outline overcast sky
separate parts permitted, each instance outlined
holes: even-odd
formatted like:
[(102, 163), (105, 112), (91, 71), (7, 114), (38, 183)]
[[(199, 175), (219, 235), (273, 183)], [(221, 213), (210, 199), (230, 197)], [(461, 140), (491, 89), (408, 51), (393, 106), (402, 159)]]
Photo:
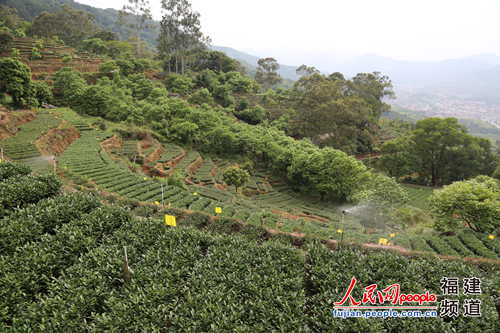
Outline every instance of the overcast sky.
[[(317, 66), (325, 62), (356, 55), (373, 54), (404, 60), (439, 60), (487, 53), (500, 54), (500, 0), (301, 0), (191, 0), (194, 9), (200, 13), (203, 31), (212, 38), (213, 45), (228, 46), (259, 56), (273, 56), (284, 64), (298, 65), (304, 63)], [(95, 7), (120, 9), (127, 0), (75, 0)], [(160, 0), (151, 0), (155, 19), (161, 19)]]

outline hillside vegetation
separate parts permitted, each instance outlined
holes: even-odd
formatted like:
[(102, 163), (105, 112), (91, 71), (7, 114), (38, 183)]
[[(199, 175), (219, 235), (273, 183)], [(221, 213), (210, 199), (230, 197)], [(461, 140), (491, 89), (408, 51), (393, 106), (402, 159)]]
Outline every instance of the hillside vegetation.
[[(285, 88), (276, 58), (259, 58), (254, 78), (246, 74), (244, 66), (223, 53), (209, 49), (199, 16), (186, 0), (164, 1), (156, 52), (148, 48), (140, 38), (151, 13), (134, 0), (122, 13), (130, 21), (115, 21), (130, 33), (128, 41), (101, 26), (87, 13), (68, 6), (35, 16), (28, 23), (12, 8), (0, 6), (0, 37), (3, 41), (0, 60), (0, 268), (0, 282), (0, 331), (58, 331), (301, 332), (497, 332), (498, 327), (500, 240), (500, 160), (490, 141), (472, 136), (456, 119), (427, 118), (414, 123), (381, 118), (391, 110), (386, 100), (394, 95), (391, 79), (381, 73), (360, 73), (349, 79), (340, 73), (324, 74), (305, 64), (296, 69), (298, 80)], [(353, 275), (363, 285), (400, 283), (404, 292), (435, 292), (441, 302), (440, 282), (443, 277), (478, 277), (482, 279), (482, 317), (415, 319), (337, 319), (331, 314), (333, 303), (340, 300)], [(362, 287), (353, 294), (360, 299)]]
[[(296, 332), (350, 330), (399, 332), (403, 330), (423, 330), (437, 332), (480, 330), (484, 332), (495, 332), (498, 328), (498, 317), (489, 295), (493, 292), (494, 271), (487, 267), (477, 268), (461, 263), (411, 258), (383, 252), (375, 252), (346, 247), (334, 252), (313, 241), (301, 244), (299, 248), (292, 247), (286, 238), (272, 237), (262, 238), (263, 233), (256, 228), (241, 227), (239, 232), (221, 219), (212, 220), (196, 214), (184, 215), (179, 219), (180, 229), (166, 227), (155, 218), (138, 220), (123, 208), (105, 206), (95, 197), (81, 194), (59, 195), (48, 189), (38, 191), (30, 203), (4, 218), (0, 227), (2, 254), (0, 279), (7, 288), (2, 290), (1, 330), (23, 331), (29, 328), (44, 331), (105, 330), (150, 331), (205, 331), (216, 332), (222, 330), (257, 331), (283, 330)], [(366, 321), (361, 319), (335, 320), (329, 314), (331, 303), (342, 296), (342, 286), (347, 285), (353, 275), (365, 282), (376, 281), (386, 285), (396, 280), (404, 291), (437, 291), (441, 276), (481, 277), (484, 286), (482, 298), (484, 309), (482, 319), (458, 319), (447, 322), (441, 319), (426, 320), (400, 319)], [(0, 191), (14, 183), (21, 192), (25, 190), (24, 176), (11, 172), (0, 184)], [(53, 190), (59, 186), (56, 178), (46, 179)], [(393, 267), (407, 267), (405, 271), (392, 270)], [(124, 272), (124, 246), (127, 250)], [(195, 227), (204, 227), (204, 232), (197, 231)], [(0, 164), (0, 171), (9, 165)], [(24, 216), (35, 216), (30, 221)]]

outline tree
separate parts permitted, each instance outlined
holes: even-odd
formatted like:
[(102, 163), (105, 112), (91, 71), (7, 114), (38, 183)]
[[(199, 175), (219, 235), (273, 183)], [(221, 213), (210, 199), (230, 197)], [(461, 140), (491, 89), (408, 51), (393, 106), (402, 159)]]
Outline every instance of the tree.
[(390, 215), (395, 209), (399, 209), (403, 205), (409, 201), (408, 192), (394, 179), (381, 174), (369, 174), (357, 187), (355, 192), (350, 199), (353, 202), (364, 206), (363, 211), (364, 216), (360, 216), (361, 218), (369, 216), (363, 223), (369, 225), (382, 228), (386, 226)]
[(399, 178), (408, 174), (411, 173), (416, 162), (412, 149), (414, 144), (411, 140), (411, 138), (407, 136), (398, 138), (385, 142), (382, 146), (380, 151), (381, 155), (378, 162), (382, 170), (386, 172), (389, 176)]
[(189, 64), (190, 59), (197, 51), (205, 49), (210, 40), (201, 31), (200, 14), (192, 10), (191, 5), (188, 0), (162, 0), (162, 7), (164, 14), (160, 24), (160, 32), (158, 48), (160, 55), (165, 61), (165, 69), (170, 72), (174, 71), (177, 73), (184, 73)]
[(82, 95), (83, 95), (86, 89), (87, 85), (85, 81), (82, 77), (80, 73), (68, 67), (66, 67), (59, 70), (54, 76), (53, 94), (56, 102), (62, 106), (74, 106), (78, 104)]
[(245, 170), (240, 168), (237, 166), (233, 166), (226, 169), (223, 174), (223, 179), (226, 184), (230, 186), (235, 186), (235, 190), (237, 194), (238, 190), (238, 189), (248, 182), (250, 177), (249, 173)]
[[(245, 70), (241, 64), (236, 60), (227, 56), (225, 53), (218, 51), (205, 50), (201, 50), (194, 55), (193, 61), (191, 65), (191, 69), (196, 72), (201, 72), (205, 70), (211, 70), (215, 72), (230, 72), (237, 71), (243, 73)], [(171, 67), (175, 64), (170, 64)]]
[(98, 38), (91, 38), (82, 41), (80, 46), (81, 50), (97, 55), (102, 55), (107, 54), (108, 50), (106, 44), (102, 39)]
[(430, 179), (430, 183), (434, 186), (451, 183), (452, 181), (461, 180), (476, 176), (480, 174), (490, 175), (493, 171), (495, 167), (494, 156), (491, 148), (491, 144), (488, 140), (477, 138), (467, 134), (465, 127), (459, 124), (456, 118), (428, 118), (417, 122), (416, 128), (412, 133), (412, 139), (414, 143), (412, 149), (418, 162), (415, 166), (413, 170)]
[(312, 67), (303, 64), (296, 69), (296, 73), (301, 76), (309, 76), (315, 74), (320, 74), (320, 71), (313, 66), (310, 66)]
[(0, 52), (5, 52), (9, 50), (14, 39), (12, 35), (9, 31), (1, 30), (0, 31)]
[(311, 147), (303, 149), (297, 147), (290, 152), (290, 165), (287, 169), (288, 173), (288, 178), (292, 183), (292, 185), (305, 187), (316, 193), (320, 194), (322, 200), (329, 199), (340, 201), (345, 201), (352, 197), (358, 187), (368, 174), (366, 168), (362, 163), (340, 151), (329, 148), (315, 149)]
[(136, 41), (135, 46), (136, 54), (139, 56), (143, 56), (142, 44), (140, 40), (140, 33), (147, 27), (149, 27), (148, 21), (152, 19), (150, 0), (128, 0), (128, 4), (125, 4), (119, 12), (119, 21), (124, 25), (132, 29), (134, 33), (132, 38)]
[(256, 74), (255, 78), (257, 82), (263, 85), (266, 90), (279, 83), (282, 82), (282, 79), (278, 72), (280, 66), (276, 60), (276, 59), (270, 57), (266, 58), (262, 58), (258, 60), (258, 65)]
[(39, 105), (43, 104), (44, 103), (51, 103), (52, 101), (53, 95), (51, 90), (49, 86), (46, 82), (42, 81), (38, 81), (38, 82), (35, 81), (31, 83), (31, 87), (32, 91), (31, 93), (33, 97), (37, 100)]
[(454, 181), (467, 179), (481, 174), (491, 175), (495, 169), (495, 160), (490, 141), (485, 139), (474, 137), (468, 134), (466, 129), (454, 118), (428, 118), (417, 122), (415, 130), (409, 132), (407, 136), (391, 140), (385, 143), (381, 150), (382, 156), (379, 163), (382, 169), (392, 176), (399, 177), (415, 173), (419, 175), (417, 181), (425, 185), (437, 186), (450, 183)]
[(0, 58), (0, 94), (8, 94), (12, 97), (14, 106), (18, 107), (31, 104), (30, 100), (31, 94), (31, 72), (28, 66), (17, 59), (9, 58)]
[(477, 232), (494, 232), (500, 228), (500, 181), (486, 176), (479, 176), (471, 180), (455, 182), (447, 186), (440, 190), (435, 190), (430, 199), (433, 214), (436, 216), (437, 220), (435, 224), (436, 229), (442, 231), (455, 231), (464, 224), (471, 229)]
[(89, 13), (82, 11), (73, 9), (67, 5), (63, 5), (60, 11), (53, 13), (43, 12), (35, 18), (30, 31), (32, 35), (42, 37), (51, 38), (56, 35), (60, 38), (67, 44), (73, 46), (78, 46), (79, 43), (85, 39), (91, 36), (98, 31), (93, 18)]

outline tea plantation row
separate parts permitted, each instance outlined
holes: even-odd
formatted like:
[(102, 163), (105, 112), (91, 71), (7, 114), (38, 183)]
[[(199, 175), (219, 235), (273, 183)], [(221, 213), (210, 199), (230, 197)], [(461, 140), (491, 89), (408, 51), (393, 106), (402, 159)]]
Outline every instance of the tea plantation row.
[[(0, 332), (288, 332), (498, 332), (499, 317), (494, 304), (499, 295), (498, 266), (473, 266), (457, 261), (444, 261), (434, 258), (411, 258), (384, 252), (368, 251), (347, 247), (332, 251), (312, 239), (291, 245), (291, 237), (270, 235), (263, 229), (225, 218), (214, 219), (206, 215), (175, 210), (167, 211), (177, 216), (180, 228), (168, 228), (158, 219), (136, 219), (124, 208), (104, 206), (98, 198), (82, 194), (58, 195), (46, 191), (19, 208), (6, 207), (6, 215), (0, 222), (1, 247), (0, 270)], [(464, 277), (478, 277), (482, 279), (482, 295), (474, 297), (482, 300), (482, 318), (467, 318), (460, 316), (455, 320), (431, 319), (336, 319), (331, 316), (332, 303), (341, 299), (352, 276), (356, 276), (363, 286), (376, 283), (382, 286), (400, 282), (403, 292), (422, 292), (426, 290), (440, 294), (440, 280), (443, 276)], [(21, 192), (26, 185), (22, 175), (10, 171), (0, 184), (17, 181)], [(122, 272), (124, 245), (128, 252), (128, 264), (133, 271), (129, 281)], [(359, 299), (361, 287), (353, 293)]]

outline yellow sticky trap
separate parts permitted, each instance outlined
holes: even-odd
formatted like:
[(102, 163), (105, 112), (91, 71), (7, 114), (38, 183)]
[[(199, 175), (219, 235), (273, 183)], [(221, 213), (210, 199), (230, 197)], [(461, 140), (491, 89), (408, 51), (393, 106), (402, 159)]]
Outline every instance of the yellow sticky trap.
[(488, 236), (489, 241), (490, 240), (494, 240), (496, 237), (496, 236), (491, 234), (489, 235)]
[(379, 238), (378, 243), (380, 245), (388, 245), (388, 239), (384, 238)]
[(396, 233), (391, 233), (389, 236), (392, 238), (394, 238), (396, 235)]
[(222, 208), (220, 207), (215, 207), (215, 213), (217, 214), (221, 214), (222, 212)]
[(199, 194), (196, 192), (194, 192), (193, 195), (197, 196)]
[(165, 225), (170, 226), (176, 227), (176, 217), (171, 215), (165, 215)]
[(337, 229), (337, 233), (343, 233), (343, 230), (341, 229)]
[(158, 206), (161, 204), (157, 201), (155, 201), (154, 204)]

